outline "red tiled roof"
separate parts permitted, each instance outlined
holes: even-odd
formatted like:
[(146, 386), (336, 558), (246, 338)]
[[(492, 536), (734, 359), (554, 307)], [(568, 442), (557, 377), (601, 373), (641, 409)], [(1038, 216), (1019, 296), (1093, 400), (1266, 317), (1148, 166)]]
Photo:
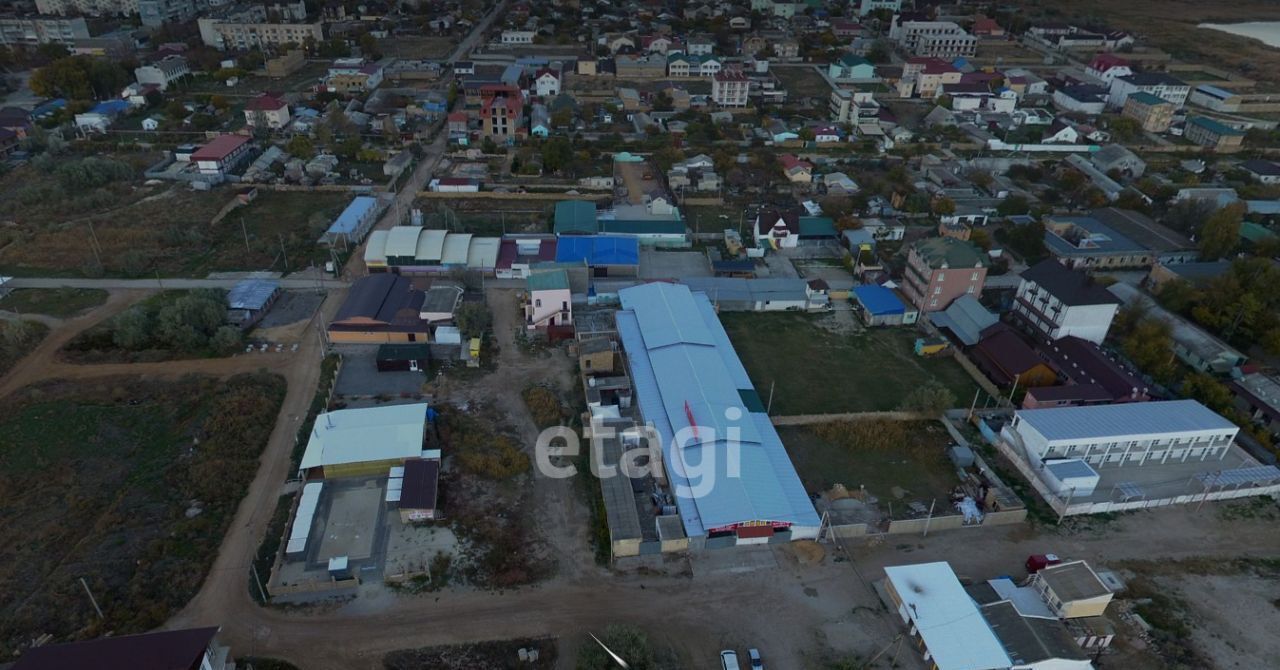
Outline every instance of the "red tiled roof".
[(288, 106), (286, 102), (277, 97), (268, 94), (264, 94), (251, 100), (246, 106), (246, 110), (251, 111), (274, 111)]
[(192, 162), (205, 161), (221, 161), (249, 142), (249, 138), (243, 135), (223, 134), (203, 146), (192, 154), (191, 158)]

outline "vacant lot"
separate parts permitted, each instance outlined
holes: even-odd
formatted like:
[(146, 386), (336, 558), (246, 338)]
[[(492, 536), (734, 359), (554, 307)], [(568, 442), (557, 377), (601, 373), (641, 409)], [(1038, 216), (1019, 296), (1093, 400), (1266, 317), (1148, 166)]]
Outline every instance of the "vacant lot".
[(0, 376), (6, 374), (23, 356), (37, 345), (47, 334), (49, 329), (45, 324), (33, 321), (20, 320), (16, 321), (0, 321)]
[[(284, 392), (284, 380), (273, 375), (244, 375), (225, 380), (197, 376), (166, 384), (135, 377), (102, 379), (83, 383), (53, 381), (21, 391), (0, 406), (0, 499), (5, 500), (0, 522), (0, 656), (7, 658), (33, 636), (48, 633), (60, 640), (147, 631), (159, 625), (197, 592), (235, 508), (256, 471), (259, 455), (274, 423)], [(85, 596), (82, 577), (94, 593), (105, 617), (100, 621)]]
[(378, 46), (383, 52), (384, 56), (409, 60), (432, 59), (441, 59), (447, 57), (458, 41), (452, 37), (436, 36), (408, 36), (398, 35), (393, 38), (379, 41)]
[(0, 300), (0, 309), (23, 314), (39, 314), (59, 318), (71, 317), (105, 302), (108, 294), (105, 290), (92, 289), (59, 288), (57, 289), (16, 289), (7, 296)]
[[(314, 243), (351, 198), (344, 193), (308, 193), (260, 191), (257, 199), (215, 224), (209, 222), (235, 197), (228, 187), (200, 193), (181, 186), (140, 187), (141, 167), (129, 178), (87, 189), (82, 196), (65, 191), (64, 177), (27, 167), (18, 169), (33, 181), (0, 197), (0, 213), (18, 224), (0, 227), (0, 273), (23, 275), (123, 275), (127, 277), (147, 277), (156, 273), (195, 278), (225, 270), (294, 270), (326, 259)], [(12, 173), (0, 181), (2, 187), (14, 177)], [(31, 211), (22, 205), (36, 201)], [(45, 204), (45, 200), (64, 201), (59, 204)]]
[[(472, 644), (440, 646), (391, 652), (383, 658), (383, 667), (387, 670), (425, 670), (439, 668), (468, 668), (474, 670), (503, 670), (514, 667), (527, 668), (531, 670), (556, 668), (557, 646), (555, 638), (540, 638), (481, 642)], [(539, 660), (534, 663), (521, 663), (517, 666), (518, 653), (520, 649), (536, 650)]]
[(976, 386), (966, 372), (951, 358), (921, 358), (914, 355), (913, 347), (917, 334), (912, 328), (869, 329), (858, 335), (837, 334), (819, 326), (816, 320), (830, 318), (792, 313), (725, 313), (721, 319), (760, 396), (767, 400), (770, 387), (774, 386), (772, 415), (788, 415), (897, 410), (911, 391), (931, 380), (936, 380), (951, 391), (957, 405), (965, 404), (973, 397)]
[(802, 97), (811, 97), (820, 98), (824, 106), (832, 88), (813, 66), (773, 67), (773, 72), (786, 88), (791, 102), (799, 102)]
[(840, 483), (853, 492), (863, 485), (869, 493), (884, 502), (896, 502), (895, 486), (905, 492), (904, 500), (922, 500), (926, 506), (931, 498), (940, 498), (945, 508), (947, 494), (959, 483), (953, 466), (945, 455), (945, 448), (951, 441), (945, 428), (937, 421), (905, 422), (872, 421), (868, 422), (846, 422), (809, 426), (781, 426), (778, 431), (807, 491), (818, 494)]
[(1261, 20), (1276, 20), (1276, 4), (1269, 0), (1242, 0), (1238, 2), (1206, 2), (1194, 0), (1131, 0), (1127, 2), (1114, 2), (1107, 0), (1021, 0), (1018, 4), (1026, 6), (1028, 19), (1034, 20), (1045, 14), (1054, 21), (1088, 19), (1136, 33), (1140, 44), (1155, 46), (1181, 60), (1204, 63), (1236, 70), (1251, 78), (1275, 83), (1280, 81), (1280, 50), (1270, 48), (1257, 41), (1197, 27), (1201, 23), (1228, 23)]
[(111, 363), (152, 362), (176, 359), (227, 356), (237, 352), (243, 344), (243, 335), (240, 329), (225, 322), (227, 305), (225, 292), (215, 289), (167, 291), (153, 295), (124, 312), (79, 333), (64, 346), (62, 353), (69, 360), (79, 363)]
[(415, 206), (423, 210), (428, 227), (443, 227), (459, 232), (465, 232), (481, 235), (499, 235), (509, 233), (544, 233), (550, 231), (554, 203), (550, 201), (493, 200), (487, 199), (450, 199), (445, 200), (433, 199), (418, 200)]

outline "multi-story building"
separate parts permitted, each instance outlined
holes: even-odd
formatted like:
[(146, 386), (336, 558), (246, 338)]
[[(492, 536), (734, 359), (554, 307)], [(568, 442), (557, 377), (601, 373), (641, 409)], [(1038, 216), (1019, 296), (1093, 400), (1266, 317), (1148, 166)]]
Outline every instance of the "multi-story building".
[(1117, 77), (1133, 75), (1133, 71), (1127, 60), (1111, 53), (1103, 53), (1097, 55), (1086, 69), (1086, 73), (1108, 84)]
[(246, 104), (244, 112), (247, 126), (258, 128), (265, 128), (276, 130), (284, 127), (290, 122), (290, 115), (288, 105), (284, 100), (268, 94), (264, 94), (251, 100)]
[(1220, 460), (1226, 456), (1239, 430), (1236, 425), (1194, 400), (1187, 400), (1019, 410), (1000, 436), (1034, 465), (1046, 459), (1078, 458), (1092, 465), (1136, 466), (1193, 460)]
[(858, 0), (857, 5), (857, 12), (859, 16), (865, 16), (877, 10), (883, 10), (893, 12), (898, 12), (901, 8), (902, 0)]
[(71, 47), (76, 41), (91, 38), (85, 19), (81, 17), (63, 18), (48, 16), (0, 16), (0, 45), (11, 46), (34, 46), (48, 43), (59, 44)]
[(923, 98), (934, 98), (944, 85), (960, 83), (963, 74), (951, 64), (936, 57), (916, 57), (908, 60), (903, 68), (902, 81), (913, 82), (914, 93)]
[(750, 85), (747, 77), (739, 68), (727, 68), (715, 74), (712, 83), (712, 101), (722, 107), (743, 107), (747, 106)]
[(1168, 101), (1180, 109), (1184, 106), (1190, 92), (1190, 87), (1184, 82), (1168, 74), (1159, 72), (1142, 72), (1118, 77), (1110, 82), (1108, 105), (1116, 109), (1122, 109), (1129, 95), (1139, 92), (1146, 92)]
[(135, 68), (134, 72), (136, 81), (141, 85), (153, 84), (159, 87), (161, 91), (167, 90), (168, 85), (190, 74), (190, 70), (186, 59), (178, 55), (170, 55), (160, 60)]
[(1134, 119), (1139, 122), (1143, 130), (1159, 133), (1167, 131), (1171, 125), (1176, 107), (1171, 103), (1150, 93), (1139, 91), (1128, 96), (1122, 110), (1122, 115)]
[(871, 91), (837, 88), (832, 91), (829, 101), (830, 120), (836, 123), (844, 123), (857, 124), (863, 121), (871, 121), (877, 118), (879, 113), (879, 105), (875, 100)]
[(971, 243), (948, 237), (922, 239), (912, 245), (908, 254), (903, 287), (905, 294), (921, 312), (932, 312), (945, 309), (957, 298), (964, 295), (978, 296), (983, 289), (989, 263), (982, 251)]
[(222, 50), (244, 50), (256, 47), (276, 47), (319, 42), (324, 39), (322, 22), (307, 23), (305, 4), (300, 3), (273, 5), (272, 9), (279, 17), (278, 22), (269, 22), (266, 6), (260, 5), (237, 5), (223, 9), (210, 16), (199, 18), (197, 22), (203, 44)]
[(325, 82), (326, 88), (331, 92), (344, 93), (373, 91), (383, 82), (384, 70), (382, 63), (366, 63), (363, 59), (357, 58), (337, 59), (329, 69)]
[(1185, 125), (1184, 136), (1187, 140), (1215, 150), (1220, 150), (1239, 147), (1243, 142), (1245, 132), (1213, 119), (1198, 116), (1190, 118)]
[(234, 134), (221, 134), (191, 154), (190, 162), (196, 166), (200, 174), (211, 177), (223, 177), (236, 168), (248, 158), (251, 146), (248, 136)]
[(1013, 304), (1013, 316), (1029, 329), (1052, 340), (1073, 336), (1098, 344), (1103, 343), (1119, 304), (1120, 300), (1084, 272), (1067, 268), (1055, 260), (1047, 259), (1024, 271)]
[(185, 23), (195, 18), (206, 2), (194, 0), (137, 0), (138, 10), (142, 25), (149, 27), (158, 27), (167, 23)]
[(977, 39), (954, 22), (946, 21), (923, 21), (913, 20), (901, 21), (899, 15), (894, 18), (889, 37), (896, 41), (906, 52), (918, 56), (930, 56), (942, 58), (971, 57), (975, 54)]
[(523, 96), (518, 87), (498, 84), (482, 87), (481, 94), (482, 99), (480, 108), (481, 128), (483, 136), (507, 142), (526, 133), (523, 110), (524, 104)]
[(36, 9), (40, 14), (64, 16), (70, 14), (79, 14), (96, 16), (103, 15), (123, 14), (130, 15), (139, 13), (139, 0), (36, 0)]

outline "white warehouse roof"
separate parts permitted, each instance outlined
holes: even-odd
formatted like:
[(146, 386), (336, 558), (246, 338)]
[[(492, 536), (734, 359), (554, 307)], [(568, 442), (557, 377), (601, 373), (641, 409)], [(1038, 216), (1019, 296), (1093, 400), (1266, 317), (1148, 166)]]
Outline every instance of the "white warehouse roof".
[[(754, 389), (705, 293), (692, 294), (687, 286), (653, 282), (618, 291), (624, 310), (616, 314), (618, 331), (627, 352), (643, 416), (657, 429), (686, 532), (690, 537), (748, 522), (771, 522), (816, 528), (820, 521), (774, 427), (763, 411)], [(733, 472), (732, 450), (738, 450), (737, 473)]]
[(418, 457), (422, 452), (427, 407), (426, 403), (410, 404), (330, 411), (317, 417), (300, 465), (300, 470), (333, 465)]
[(1012, 663), (1003, 646), (946, 561), (921, 564), (885, 567), (886, 575), (919, 633), (939, 670), (1000, 670), (1011, 667)]
[(418, 247), (419, 235), (422, 231), (421, 227), (407, 226), (396, 226), (389, 229), (385, 247), (386, 257), (413, 257)]
[(1016, 412), (1017, 417), (1050, 441), (1096, 439), (1117, 437), (1174, 434), (1208, 431), (1239, 430), (1235, 425), (1195, 400), (1186, 399), (1168, 401), (1023, 410)]

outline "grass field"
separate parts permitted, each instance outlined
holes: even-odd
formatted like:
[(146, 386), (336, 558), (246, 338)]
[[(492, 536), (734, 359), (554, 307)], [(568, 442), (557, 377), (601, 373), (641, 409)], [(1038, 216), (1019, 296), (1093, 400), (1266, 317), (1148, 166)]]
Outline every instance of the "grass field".
[(894, 501), (893, 488), (898, 487), (908, 492), (903, 501), (945, 498), (959, 482), (953, 466), (945, 455), (945, 448), (951, 441), (945, 428), (936, 422), (888, 422), (836, 423), (819, 426), (782, 426), (777, 430), (807, 491), (818, 494), (839, 483), (852, 491), (864, 485), (868, 492), (883, 501)]
[[(351, 198), (346, 193), (306, 193), (261, 190), (253, 203), (235, 210), (216, 225), (209, 222), (234, 196), (227, 188), (198, 193), (176, 185), (104, 211), (66, 219), (57, 216), (31, 222), (7, 240), (0, 240), (0, 273), (22, 276), (43, 275), (88, 275), (149, 276), (157, 272), (167, 276), (203, 276), (216, 271), (253, 270), (295, 270), (326, 259), (315, 241)], [(288, 255), (282, 257), (282, 244)]]
[(45, 324), (33, 321), (21, 320), (23, 321), (0, 321), (0, 377), (5, 374), (24, 356), (47, 336), (49, 329)]
[(832, 88), (823, 77), (811, 66), (789, 66), (772, 68), (773, 72), (783, 84), (787, 90), (790, 102), (795, 103), (802, 97), (816, 97), (821, 99), (824, 106)]
[(1159, 47), (1179, 60), (1203, 63), (1235, 70), (1252, 79), (1280, 83), (1280, 50), (1270, 48), (1258, 41), (1198, 27), (1199, 23), (1226, 23), (1276, 20), (1276, 5), (1273, 0), (1241, 0), (1228, 2), (1224, 0), (1130, 0), (1124, 3), (1105, 0), (1019, 0), (1018, 4), (1032, 22), (1041, 19), (1063, 21), (1089, 18), (1115, 28), (1133, 31), (1141, 44)]
[(60, 318), (67, 318), (104, 303), (107, 298), (107, 291), (98, 289), (57, 288), (59, 289), (16, 289), (0, 300), (0, 309), (25, 314), (40, 314)]
[[(260, 455), (284, 395), (284, 380), (272, 375), (246, 375), (226, 380), (195, 376), (167, 384), (135, 377), (103, 379), (79, 383), (53, 381), (23, 390), (0, 407), (0, 495), (6, 503), (0, 528), (0, 654), (5, 658), (32, 636), (48, 632), (57, 641), (95, 637), (109, 631), (119, 634), (142, 632), (158, 626), (196, 594), (234, 511), (257, 468)], [(81, 577), (93, 591), (105, 617), (100, 621), (84, 594)]]
[(913, 348), (916, 332), (910, 329), (892, 328), (870, 329), (859, 335), (840, 335), (816, 325), (814, 316), (791, 313), (724, 313), (720, 317), (761, 398), (767, 398), (771, 384), (775, 385), (772, 415), (787, 415), (896, 410), (912, 390), (932, 379), (947, 387), (954, 394), (957, 405), (965, 404), (973, 397), (976, 385), (960, 365), (950, 358), (921, 358), (914, 355)]

